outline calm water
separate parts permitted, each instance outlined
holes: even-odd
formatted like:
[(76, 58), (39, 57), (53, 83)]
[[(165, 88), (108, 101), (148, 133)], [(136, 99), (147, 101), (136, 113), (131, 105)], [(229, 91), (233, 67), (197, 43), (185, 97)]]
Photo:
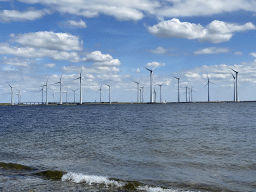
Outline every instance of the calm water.
[(142, 182), (136, 190), (149, 191), (256, 191), (256, 103), (193, 103), (183, 104), (170, 104), (138, 105), (134, 104), (118, 105), (51, 106), (28, 106), (24, 107), (12, 106), (0, 107), (0, 162), (21, 164), (34, 168), (39, 171), (50, 170), (58, 170), (68, 173), (58, 181), (48, 180), (32, 174), (36, 171), (24, 171), (0, 169), (0, 191), (104, 191), (108, 190), (115, 191), (120, 191), (124, 181), (137, 181)]

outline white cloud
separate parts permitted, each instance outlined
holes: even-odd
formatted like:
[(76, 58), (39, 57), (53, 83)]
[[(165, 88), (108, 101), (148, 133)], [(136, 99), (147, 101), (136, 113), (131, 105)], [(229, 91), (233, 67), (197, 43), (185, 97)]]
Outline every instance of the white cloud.
[(101, 62), (105, 61), (109, 61), (113, 59), (113, 57), (111, 55), (107, 54), (103, 54), (99, 51), (93, 51), (95, 52), (87, 53), (86, 56), (87, 56), (85, 60), (86, 61)]
[(191, 40), (197, 39), (198, 40), (202, 42), (208, 41), (214, 43), (218, 43), (228, 41), (232, 38), (234, 32), (239, 32), (249, 30), (254, 30), (255, 26), (250, 22), (243, 25), (240, 25), (232, 23), (228, 23), (221, 21), (215, 20), (205, 27), (199, 24), (197, 24), (186, 22), (182, 22), (178, 19), (175, 18), (170, 20), (161, 22), (156, 25), (148, 27), (149, 32), (154, 35), (161, 38), (185, 38)]
[(145, 66), (150, 67), (152, 67), (165, 66), (165, 63), (162, 63), (162, 64), (158, 62), (151, 62), (153, 63), (149, 63)]
[(86, 23), (82, 20), (79, 21), (69, 20), (68, 23), (73, 26), (81, 28), (86, 28), (87, 27)]
[(137, 73), (140, 73), (140, 69), (138, 67), (136, 70)]
[(47, 10), (37, 10), (31, 9), (33, 10), (29, 10), (22, 12), (15, 10), (6, 10), (0, 11), (0, 22), (4, 22), (19, 21), (24, 21), (29, 20), (31, 21), (42, 18), (45, 15), (51, 13)]
[(150, 51), (155, 54), (162, 54), (162, 55), (168, 52), (169, 50), (170, 49), (166, 49), (162, 47), (158, 47), (155, 49)]
[(77, 50), (82, 50), (82, 45), (83, 45), (82, 41), (79, 41), (79, 38), (70, 34), (64, 33), (57, 33), (46, 31), (41, 31), (39, 32), (22, 34), (14, 35), (16, 34), (11, 34), (11, 41), (17, 42), (18, 43), (24, 46), (26, 46), (38, 48), (44, 48), (52, 50), (60, 50), (67, 51), (74, 50), (79, 51)]
[(197, 55), (202, 54), (212, 54), (225, 53), (229, 52), (229, 49), (227, 48), (209, 47), (211, 48), (207, 48), (200, 50), (196, 51), (193, 53)]
[(79, 56), (76, 52), (72, 52), (60, 51), (44, 49), (37, 49), (29, 47), (12, 47), (6, 43), (0, 43), (0, 54), (8, 54), (20, 57), (30, 57), (30, 58), (34, 57), (36, 58), (49, 57), (56, 60), (69, 60), (73, 62), (77, 62), (80, 61), (80, 57)]
[(256, 57), (256, 52), (253, 52), (249, 54), (252, 55), (250, 56)]
[(52, 68), (56, 67), (56, 64), (55, 63), (51, 63), (49, 64), (45, 64), (44, 67), (48, 68)]
[(233, 54), (236, 55), (242, 55), (243, 53), (239, 51), (237, 51)]

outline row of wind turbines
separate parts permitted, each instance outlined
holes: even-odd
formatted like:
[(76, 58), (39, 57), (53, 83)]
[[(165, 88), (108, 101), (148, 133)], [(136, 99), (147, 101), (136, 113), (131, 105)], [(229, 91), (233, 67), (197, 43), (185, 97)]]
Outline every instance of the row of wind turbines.
[[(148, 67), (142, 67), (144, 68), (150, 72), (150, 102), (148, 103), (156, 103), (156, 92), (154, 87), (154, 93), (153, 90), (153, 71), (158, 67), (154, 67), (153, 69), (146, 68)], [(235, 76), (232, 72), (230, 72), (234, 80), (234, 101), (238, 102), (238, 91), (237, 87), (238, 81), (238, 72), (231, 68), (228, 68), (232, 71), (235, 72)], [(137, 84), (137, 103), (144, 103), (144, 98), (143, 94), (145, 83), (141, 88), (138, 81), (132, 81)], [(73, 90), (74, 89), (69, 89), (74, 92), (74, 104), (75, 102), (75, 92), (79, 89), (80, 91), (80, 99), (79, 104), (83, 104), (82, 97), (82, 80), (86, 80), (82, 77), (82, 72), (81, 70), (79, 77), (73, 80), (78, 80), (79, 78), (80, 84), (80, 88)], [(46, 82), (43, 86), (42, 84), (40, 91), (42, 91), (42, 104), (44, 103), (43, 100), (44, 86), (46, 89), (46, 100), (45, 104), (48, 105), (48, 88), (50, 88), (48, 84), (48, 78)], [(63, 92), (62, 91), (62, 85), (64, 85), (62, 81), (62, 76), (61, 76), (59, 81), (53, 84), (59, 84), (60, 88), (60, 97), (59, 105), (63, 104), (62, 99), (62, 93), (66, 93), (66, 103), (67, 101), (67, 91)], [(186, 102), (188, 102), (187, 95), (188, 93), (189, 95), (189, 102), (192, 102), (192, 99), (193, 87), (189, 88), (190, 87), (186, 86)], [(178, 80), (178, 96), (177, 101), (179, 104), (180, 100), (180, 81), (181, 77), (185, 74), (179, 77), (172, 76)], [(208, 102), (210, 102), (210, 83), (215, 84), (210, 81), (208, 76), (208, 81), (206, 85), (203, 87), (208, 86)], [(11, 86), (7, 81), (7, 83), (11, 89), (11, 105), (14, 105), (13, 98), (13, 93), (14, 95), (13, 88), (15, 87)], [(160, 103), (166, 102), (162, 100), (162, 87), (164, 83), (160, 84), (155, 84), (160, 87)], [(111, 85), (107, 84), (105, 84), (109, 89), (109, 104), (111, 104)], [(22, 103), (21, 102), (21, 93), (19, 89), (18, 91), (18, 104)], [(99, 90), (100, 92), (100, 104), (101, 102), (101, 98), (102, 84)], [(53, 96), (53, 102), (54, 100), (54, 94), (52, 94)]]

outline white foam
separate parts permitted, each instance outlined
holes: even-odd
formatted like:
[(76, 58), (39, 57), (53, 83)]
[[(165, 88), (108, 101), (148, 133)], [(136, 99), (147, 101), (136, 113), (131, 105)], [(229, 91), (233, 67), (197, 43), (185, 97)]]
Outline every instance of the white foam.
[(85, 182), (90, 185), (95, 184), (105, 184), (106, 186), (109, 185), (114, 185), (118, 187), (120, 187), (124, 185), (120, 182), (114, 181), (115, 180), (110, 180), (106, 177), (102, 176), (86, 175), (79, 173), (74, 173), (70, 172), (62, 176), (62, 181), (70, 181), (76, 183), (81, 183)]
[(191, 191), (178, 190), (172, 189), (164, 189), (160, 187), (152, 187), (146, 186), (142, 186), (137, 188), (139, 190), (150, 192), (193, 192)]

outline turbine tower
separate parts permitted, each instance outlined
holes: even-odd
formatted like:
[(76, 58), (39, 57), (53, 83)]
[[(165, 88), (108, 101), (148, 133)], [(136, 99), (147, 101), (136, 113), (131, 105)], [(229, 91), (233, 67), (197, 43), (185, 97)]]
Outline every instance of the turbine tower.
[(101, 97), (102, 85), (101, 86), (99, 90), (100, 92), (100, 104), (101, 102)]
[(46, 87), (46, 105), (48, 105), (48, 96), (47, 92), (48, 84), (48, 78), (45, 85), (42, 85)]
[(234, 80), (234, 100), (232, 101), (237, 101), (235, 100), (236, 96), (235, 98), (236, 94), (236, 90), (235, 83), (235, 79), (236, 79), (234, 75), (231, 73), (232, 76)]
[(82, 79), (85, 80), (82, 76), (82, 72), (81, 72), (79, 77), (74, 80), (80, 79), (80, 104), (82, 104)]
[(238, 71), (233, 70), (235, 69), (229, 68), (236, 73), (236, 102), (238, 102)]
[(53, 98), (53, 105), (54, 103), (54, 96), (55, 94), (54, 93), (52, 94)]
[(208, 102), (210, 102), (210, 94), (209, 87), (210, 83), (215, 84), (211, 82), (210, 81), (208, 77), (208, 82), (207, 83), (204, 87), (208, 85)]
[(160, 89), (160, 103), (162, 103), (162, 97), (161, 90), (162, 86), (164, 83), (160, 84), (156, 84), (159, 85)]
[(180, 77), (177, 77), (173, 76), (174, 78), (178, 80), (178, 102), (180, 102), (180, 96), (179, 89)]
[(66, 93), (66, 105), (67, 103), (67, 92), (69, 91), (65, 91), (62, 93)]
[(149, 69), (145, 67), (144, 68), (148, 70), (150, 73), (150, 103), (153, 103), (153, 70), (157, 68), (157, 66), (152, 69)]
[(155, 86), (154, 89), (154, 101), (156, 104), (156, 99), (157, 93), (155, 89)]
[(133, 82), (137, 84), (137, 103), (139, 103), (139, 82), (133, 81)]
[(54, 84), (58, 84), (59, 82), (60, 86), (60, 103), (59, 103), (61, 106), (62, 102), (62, 90), (61, 92), (62, 85), (64, 85), (62, 82), (62, 77), (61, 75), (60, 81)]
[(6, 81), (9, 86), (10, 86), (11, 90), (11, 105), (14, 105), (13, 100), (13, 87)]
[(111, 85), (105, 84), (105, 85), (109, 87), (109, 104), (111, 104)]
[(78, 88), (75, 90), (72, 89), (70, 90), (74, 92), (74, 105), (75, 103), (75, 93), (78, 89)]
[(141, 88), (140, 86), (142, 94), (142, 103), (144, 103), (144, 96), (143, 96), (144, 84)]
[(19, 89), (18, 91), (18, 95), (17, 93), (18, 97), (18, 104), (22, 103), (21, 102), (21, 97), (20, 93), (21, 93)]

